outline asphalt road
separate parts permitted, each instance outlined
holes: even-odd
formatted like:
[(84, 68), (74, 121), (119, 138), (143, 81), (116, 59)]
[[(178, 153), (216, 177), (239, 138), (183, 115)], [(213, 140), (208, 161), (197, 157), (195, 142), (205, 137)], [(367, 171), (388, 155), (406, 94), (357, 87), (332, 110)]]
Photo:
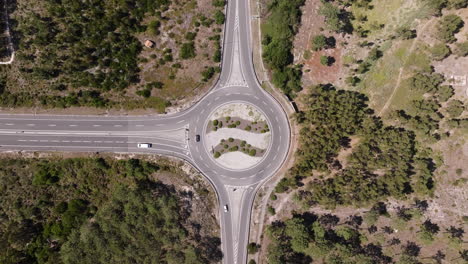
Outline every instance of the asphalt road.
[[(245, 263), (247, 259), (246, 247), (248, 242), (250, 215), (256, 190), (261, 183), (275, 173), (281, 166), (288, 152), (290, 132), (287, 116), (279, 104), (260, 87), (253, 67), (250, 26), (250, 14), (248, 0), (232, 0), (228, 2), (223, 51), (222, 72), (216, 85), (198, 102), (192, 107), (176, 114), (139, 116), (76, 116), (0, 114), (0, 150), (51, 151), (141, 153), (168, 155), (184, 159), (200, 170), (215, 187), (220, 203), (220, 218), (222, 230), (221, 234), (224, 263)], [(271, 144), (264, 159), (254, 167), (240, 171), (226, 169), (214, 162), (202, 141), (195, 142), (195, 134), (203, 135), (207, 120), (212, 112), (223, 104), (241, 102), (253, 105), (263, 112), (267, 118), (272, 135)], [(149, 149), (137, 149), (137, 143), (152, 143), (154, 147)], [(230, 211), (224, 212), (223, 205), (228, 205)]]

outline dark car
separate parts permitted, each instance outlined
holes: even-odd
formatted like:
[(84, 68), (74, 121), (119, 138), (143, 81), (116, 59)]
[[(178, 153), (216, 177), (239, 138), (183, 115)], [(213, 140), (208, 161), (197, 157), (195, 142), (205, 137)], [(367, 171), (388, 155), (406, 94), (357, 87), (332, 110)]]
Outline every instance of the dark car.
[(195, 140), (196, 138), (196, 142), (199, 142), (200, 140), (200, 135), (196, 135)]

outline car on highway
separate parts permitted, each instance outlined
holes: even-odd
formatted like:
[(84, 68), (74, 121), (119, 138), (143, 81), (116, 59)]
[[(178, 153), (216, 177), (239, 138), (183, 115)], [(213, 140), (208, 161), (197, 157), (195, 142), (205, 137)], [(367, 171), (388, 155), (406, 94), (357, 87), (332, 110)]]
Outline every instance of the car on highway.
[(150, 143), (139, 143), (137, 144), (138, 148), (152, 148), (152, 144)]
[(224, 212), (227, 213), (228, 211), (228, 207), (226, 204), (224, 207)]
[(200, 135), (197, 134), (195, 138), (197, 143), (198, 142), (200, 141)]

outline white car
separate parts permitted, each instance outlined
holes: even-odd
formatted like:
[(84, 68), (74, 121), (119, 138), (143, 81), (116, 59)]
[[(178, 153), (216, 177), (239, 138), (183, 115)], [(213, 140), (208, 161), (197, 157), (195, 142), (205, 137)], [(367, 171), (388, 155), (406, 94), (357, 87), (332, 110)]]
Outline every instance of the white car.
[(227, 213), (228, 211), (228, 207), (226, 204), (224, 207), (224, 212)]
[(150, 143), (139, 143), (137, 144), (138, 148), (151, 148), (152, 146), (152, 144)]

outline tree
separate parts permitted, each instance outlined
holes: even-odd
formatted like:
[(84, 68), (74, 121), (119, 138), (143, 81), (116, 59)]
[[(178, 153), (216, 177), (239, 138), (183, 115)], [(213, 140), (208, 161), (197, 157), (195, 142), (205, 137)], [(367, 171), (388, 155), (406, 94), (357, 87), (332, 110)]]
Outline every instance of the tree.
[(334, 58), (330, 56), (328, 56), (322, 55), (320, 58), (320, 63), (323, 65), (327, 66), (331, 66), (334, 62)]
[(440, 61), (444, 59), (450, 55), (451, 53), (451, 52), (448, 46), (444, 44), (437, 44), (433, 46), (431, 50), (432, 56), (434, 60)]
[(456, 118), (460, 116), (463, 112), (465, 109), (464, 103), (462, 101), (458, 100), (451, 100), (447, 105), (447, 106), (446, 110), (450, 117), (452, 118)]
[(462, 42), (456, 43), (456, 47), (455, 52), (456, 55), (464, 57), (468, 55), (468, 41), (464, 41), (466, 42)]
[(332, 2), (322, 2), (322, 4), (319, 9), (319, 14), (324, 16), (325, 17), (325, 21), (330, 29), (331, 30), (337, 32), (349, 32), (350, 30), (350, 25), (349, 20), (345, 12), (331, 3)]
[(420, 253), (421, 248), (416, 243), (409, 241), (408, 241), (406, 245), (403, 246), (403, 254), (404, 254), (411, 257), (418, 257)]
[(441, 20), (437, 26), (437, 37), (441, 40), (447, 43), (451, 43), (456, 41), (456, 39), (454, 35), (463, 27), (464, 23), (462, 19), (459, 16), (452, 14), (446, 16)]
[(446, 228), (446, 232), (449, 233), (451, 238), (458, 239), (462, 239), (464, 234), (464, 229), (460, 227), (461, 228), (457, 228), (453, 226), (450, 226), (447, 230)]
[(468, 6), (468, 2), (465, 0), (449, 0), (448, 2), (448, 6), (451, 8), (457, 9), (466, 8)]
[(324, 35), (320, 34), (322, 35), (317, 35), (313, 37), (312, 42), (312, 50), (317, 51), (323, 49), (327, 47), (327, 39)]

